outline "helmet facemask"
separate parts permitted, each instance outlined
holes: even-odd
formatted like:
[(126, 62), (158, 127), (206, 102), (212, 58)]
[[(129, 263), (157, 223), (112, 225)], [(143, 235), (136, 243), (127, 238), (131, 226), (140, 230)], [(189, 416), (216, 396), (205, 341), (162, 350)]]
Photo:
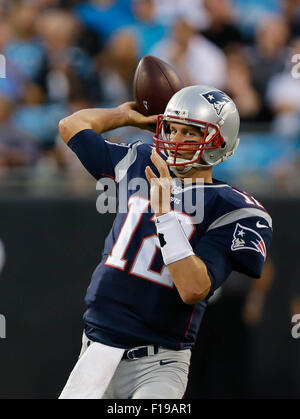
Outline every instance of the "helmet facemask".
[[(156, 133), (154, 137), (154, 144), (158, 153), (160, 151), (167, 156), (167, 163), (171, 170), (183, 174), (195, 167), (203, 167), (207, 168), (212, 166), (212, 164), (207, 163), (203, 155), (204, 151), (212, 150), (224, 146), (224, 139), (221, 134), (218, 126), (214, 124), (202, 121), (171, 115), (158, 115)], [(200, 141), (187, 141), (180, 143), (171, 142), (169, 124), (173, 122), (193, 126), (199, 128), (203, 137)], [(188, 159), (183, 157), (182, 154), (187, 154), (188, 151), (194, 154)], [(177, 171), (178, 166), (183, 168)]]

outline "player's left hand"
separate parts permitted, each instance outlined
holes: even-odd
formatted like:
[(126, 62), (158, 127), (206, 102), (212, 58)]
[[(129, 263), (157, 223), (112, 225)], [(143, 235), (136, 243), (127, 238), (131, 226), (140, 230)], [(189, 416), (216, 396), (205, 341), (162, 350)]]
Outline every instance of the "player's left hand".
[(152, 163), (155, 165), (161, 177), (157, 177), (149, 166), (146, 167), (145, 172), (148, 181), (150, 185), (150, 194), (151, 206), (155, 214), (155, 216), (159, 216), (169, 212), (171, 209), (170, 205), (170, 201), (172, 182), (172, 178), (170, 174), (169, 169), (166, 162), (161, 158), (157, 152), (153, 148), (151, 158)]

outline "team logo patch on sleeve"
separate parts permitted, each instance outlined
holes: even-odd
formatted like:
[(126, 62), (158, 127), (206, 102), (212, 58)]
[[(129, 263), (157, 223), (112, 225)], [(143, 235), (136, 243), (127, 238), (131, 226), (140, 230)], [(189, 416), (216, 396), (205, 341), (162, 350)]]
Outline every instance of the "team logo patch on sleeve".
[(202, 95), (214, 108), (218, 116), (221, 112), (224, 106), (227, 102), (230, 102), (230, 100), (223, 92), (217, 91), (211, 91)]
[(243, 226), (237, 222), (233, 236), (232, 244), (230, 249), (234, 251), (245, 249), (253, 250), (260, 253), (266, 259), (266, 247), (263, 238), (254, 230), (248, 227)]

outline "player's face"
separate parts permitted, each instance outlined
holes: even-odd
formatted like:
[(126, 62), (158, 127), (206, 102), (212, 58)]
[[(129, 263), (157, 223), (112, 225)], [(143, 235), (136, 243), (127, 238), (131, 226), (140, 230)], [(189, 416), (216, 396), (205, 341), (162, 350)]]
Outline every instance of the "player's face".
[[(184, 159), (191, 160), (195, 154), (195, 147), (192, 143), (197, 143), (203, 141), (204, 136), (200, 128), (195, 126), (187, 125), (176, 123), (170, 123), (169, 127), (170, 131), (169, 138), (171, 143), (175, 143), (184, 144), (186, 149), (190, 148), (192, 151), (186, 150), (181, 150), (177, 153), (177, 157)], [(173, 151), (169, 150), (169, 154), (172, 156), (175, 155)], [(180, 170), (180, 166), (176, 169)]]

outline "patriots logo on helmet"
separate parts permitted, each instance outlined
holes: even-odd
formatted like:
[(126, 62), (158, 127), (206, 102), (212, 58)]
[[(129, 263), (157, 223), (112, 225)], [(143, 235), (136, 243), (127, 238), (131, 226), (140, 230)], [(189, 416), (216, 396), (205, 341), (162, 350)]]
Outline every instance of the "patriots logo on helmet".
[(231, 250), (235, 251), (243, 249), (248, 249), (256, 251), (260, 253), (266, 259), (266, 247), (263, 238), (257, 232), (252, 229), (248, 227), (243, 226), (237, 222), (233, 236), (232, 244), (231, 246)]
[(218, 116), (221, 112), (226, 103), (230, 102), (230, 100), (223, 92), (219, 91), (211, 91), (202, 95), (214, 108)]

